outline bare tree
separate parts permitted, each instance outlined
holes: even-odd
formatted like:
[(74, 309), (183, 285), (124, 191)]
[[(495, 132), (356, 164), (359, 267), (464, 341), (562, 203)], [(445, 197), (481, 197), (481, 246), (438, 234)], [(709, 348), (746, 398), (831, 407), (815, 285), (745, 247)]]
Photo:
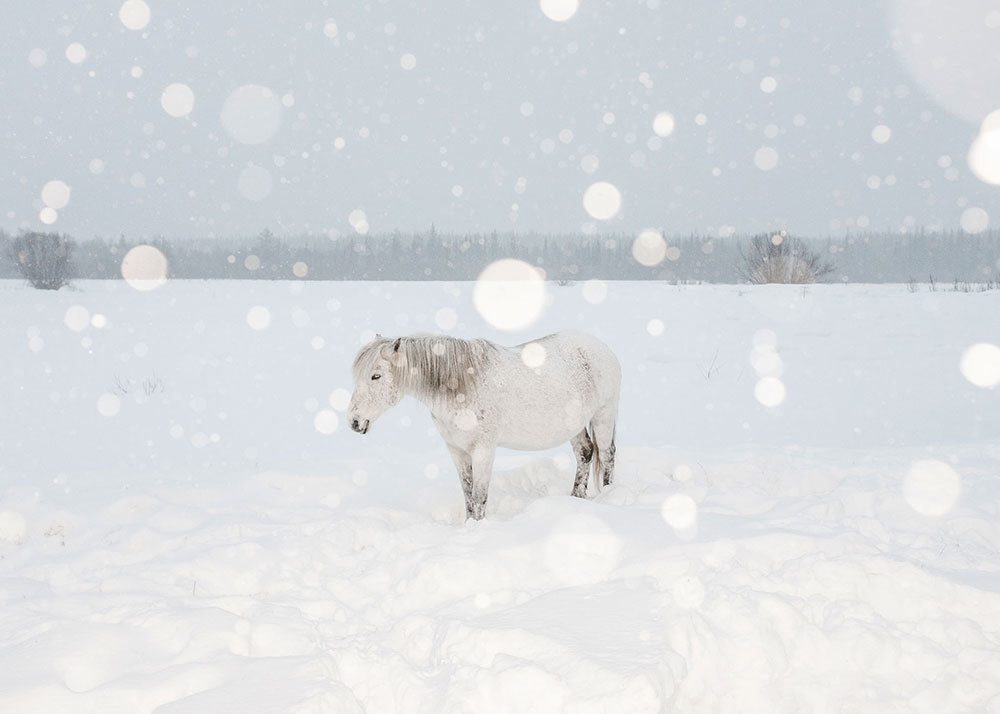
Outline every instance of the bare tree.
[(741, 250), (742, 260), (739, 271), (742, 278), (753, 284), (777, 283), (786, 284), (800, 284), (813, 283), (821, 280), (833, 272), (834, 266), (800, 239), (788, 236), (784, 231), (771, 234), (760, 234), (753, 236)]
[(54, 233), (27, 232), (19, 235), (8, 244), (9, 257), (18, 268), (22, 276), (35, 288), (56, 290), (68, 284), (72, 275), (72, 255), (76, 244), (68, 237)]

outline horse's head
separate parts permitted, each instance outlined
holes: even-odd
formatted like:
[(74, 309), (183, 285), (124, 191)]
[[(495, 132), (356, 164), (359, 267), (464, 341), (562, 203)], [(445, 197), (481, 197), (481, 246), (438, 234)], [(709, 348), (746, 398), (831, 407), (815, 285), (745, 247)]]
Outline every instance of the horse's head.
[(354, 363), (354, 391), (351, 398), (348, 412), (351, 428), (358, 433), (365, 434), (377, 418), (400, 401), (403, 395), (399, 381), (400, 347), (401, 339), (392, 340), (377, 336), (375, 340), (364, 347), (358, 354)]

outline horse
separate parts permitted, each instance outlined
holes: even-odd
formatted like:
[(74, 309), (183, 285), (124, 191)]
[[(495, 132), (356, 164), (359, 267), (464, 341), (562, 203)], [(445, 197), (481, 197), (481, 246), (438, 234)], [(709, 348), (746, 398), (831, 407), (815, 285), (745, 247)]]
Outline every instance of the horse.
[(420, 335), (391, 338), (378, 336), (359, 350), (353, 364), (354, 389), (347, 412), (352, 430), (365, 435), (378, 418), (408, 394), (426, 405), (457, 469), (465, 497), (466, 517), (478, 520), (484, 518), (490, 479), (497, 447), (537, 452), (569, 441), (577, 461), (572, 495), (585, 499), (591, 471), (598, 490), (614, 481), (615, 429), (620, 393), (621, 367), (611, 348), (589, 334), (574, 332), (560, 332), (510, 348), (482, 339), (466, 340), (448, 336)]

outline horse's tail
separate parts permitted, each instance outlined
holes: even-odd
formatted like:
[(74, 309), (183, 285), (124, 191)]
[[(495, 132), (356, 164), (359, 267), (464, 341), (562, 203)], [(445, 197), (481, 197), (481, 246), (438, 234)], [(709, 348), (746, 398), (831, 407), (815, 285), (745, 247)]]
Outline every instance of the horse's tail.
[[(590, 430), (591, 441), (593, 446), (593, 454), (591, 462), (591, 472), (594, 477), (597, 492), (601, 493), (605, 474), (611, 479), (614, 468), (616, 448), (615, 443), (616, 426), (614, 420), (595, 423), (591, 421)], [(601, 441), (604, 441), (604, 449), (601, 448)]]
[(602, 493), (603, 471), (603, 463), (601, 457), (601, 453), (597, 441), (593, 432), (593, 428), (591, 426), (590, 433), (593, 451), (590, 465), (591, 471), (596, 487), (598, 493)]

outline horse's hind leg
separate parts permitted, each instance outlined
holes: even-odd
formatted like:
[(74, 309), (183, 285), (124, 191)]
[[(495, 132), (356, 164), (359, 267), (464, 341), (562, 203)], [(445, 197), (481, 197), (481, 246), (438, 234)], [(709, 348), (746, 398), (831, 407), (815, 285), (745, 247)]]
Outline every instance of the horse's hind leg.
[(613, 482), (615, 461), (615, 426), (617, 415), (617, 400), (597, 411), (592, 418), (590, 424), (591, 431), (596, 450), (596, 454), (598, 469), (596, 476), (602, 479), (603, 485), (609, 485)]
[(593, 444), (586, 428), (570, 441), (577, 463), (576, 473), (572, 495), (576, 497), (585, 498), (589, 477), (591, 461), (593, 457)]

